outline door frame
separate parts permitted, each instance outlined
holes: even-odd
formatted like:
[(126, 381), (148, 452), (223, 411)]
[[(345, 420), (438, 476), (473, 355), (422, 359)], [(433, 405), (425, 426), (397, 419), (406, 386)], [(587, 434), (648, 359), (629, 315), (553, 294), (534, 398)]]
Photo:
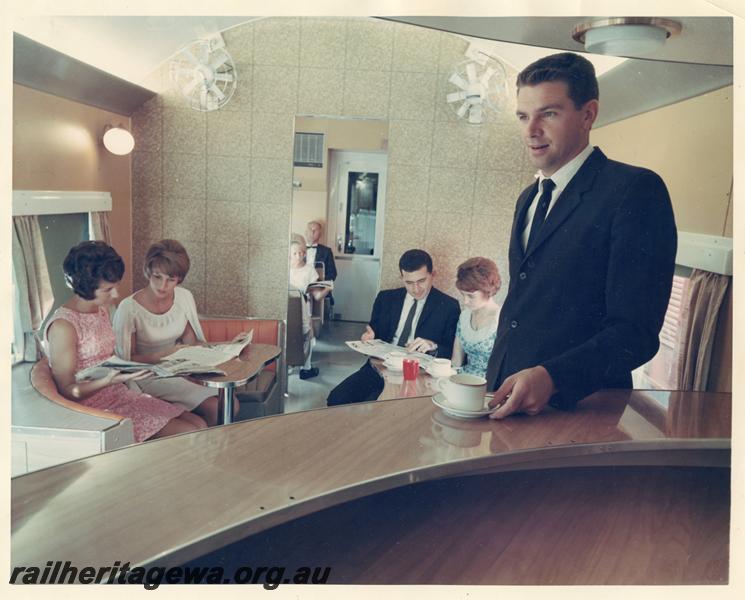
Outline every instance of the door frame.
[[(329, 235), (334, 234), (328, 240), (334, 254), (334, 258), (342, 257), (347, 260), (375, 260), (382, 261), (386, 197), (387, 175), (387, 152), (381, 151), (364, 151), (330, 150), (329, 201), (327, 207), (327, 219)], [(340, 217), (345, 216), (346, 206), (346, 195), (342, 196), (346, 189), (346, 179), (342, 183), (341, 174), (350, 170), (379, 172), (376, 216), (375, 252), (372, 256), (360, 255), (349, 255), (339, 250), (339, 244), (344, 242), (343, 237), (340, 233)], [(342, 232), (346, 224), (342, 225)]]

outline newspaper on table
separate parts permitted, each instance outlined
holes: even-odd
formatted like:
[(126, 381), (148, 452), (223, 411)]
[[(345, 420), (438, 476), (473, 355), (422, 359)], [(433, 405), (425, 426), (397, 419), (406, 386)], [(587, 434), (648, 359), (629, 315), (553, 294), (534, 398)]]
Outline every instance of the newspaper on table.
[(206, 344), (201, 346), (190, 346), (179, 350), (165, 357), (157, 363), (144, 363), (126, 360), (113, 356), (91, 367), (79, 371), (76, 375), (76, 381), (100, 379), (104, 377), (112, 370), (123, 372), (130, 372), (145, 370), (152, 372), (155, 378), (163, 378), (194, 374), (226, 374), (216, 366), (239, 355), (245, 347), (251, 343), (253, 331), (249, 331), (247, 335), (235, 342)]
[(420, 364), (423, 368), (427, 368), (431, 362), (433, 357), (427, 354), (419, 352), (407, 352), (405, 348), (379, 339), (364, 341), (359, 340), (349, 341), (345, 342), (350, 348), (362, 354), (381, 359), (386, 359), (387, 355), (393, 352), (405, 352), (410, 356), (419, 360)]

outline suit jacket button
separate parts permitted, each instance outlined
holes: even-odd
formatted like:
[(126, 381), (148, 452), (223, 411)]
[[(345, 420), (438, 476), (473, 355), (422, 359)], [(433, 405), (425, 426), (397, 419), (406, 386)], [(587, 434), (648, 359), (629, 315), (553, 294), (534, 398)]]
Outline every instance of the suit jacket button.
[(525, 272), (521, 272), (519, 275), (519, 279), (521, 280), (525, 280), (527, 278), (527, 274)]
[(514, 329), (518, 327), (518, 322), (514, 320), (512, 322), (511, 320), (510, 326), (513, 330)]

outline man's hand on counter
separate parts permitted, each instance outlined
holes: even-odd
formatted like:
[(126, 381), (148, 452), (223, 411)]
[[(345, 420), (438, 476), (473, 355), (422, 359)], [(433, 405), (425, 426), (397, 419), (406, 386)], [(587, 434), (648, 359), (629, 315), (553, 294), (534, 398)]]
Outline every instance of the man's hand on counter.
[(506, 378), (502, 384), (494, 393), (494, 398), (488, 403), (489, 409), (499, 407), (490, 414), (491, 419), (501, 419), (515, 413), (526, 413), (530, 415), (535, 415), (542, 411), (555, 391), (553, 380), (547, 370), (542, 366), (522, 370)]

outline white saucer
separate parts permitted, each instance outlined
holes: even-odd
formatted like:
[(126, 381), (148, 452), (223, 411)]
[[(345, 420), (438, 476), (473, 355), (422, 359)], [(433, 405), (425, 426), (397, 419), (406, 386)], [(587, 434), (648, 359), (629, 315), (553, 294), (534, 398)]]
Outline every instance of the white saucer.
[(436, 378), (445, 377), (449, 377), (458, 373), (456, 369), (451, 367), (449, 372), (448, 373), (440, 374), (436, 374), (432, 372), (430, 368), (425, 369), (426, 372), (431, 376)]
[[(433, 403), (440, 408), (447, 414), (454, 417), (468, 419), (479, 418), (487, 415), (492, 411), (488, 407), (475, 411), (456, 409), (448, 405), (446, 397), (441, 393), (437, 393), (432, 398)], [(485, 398), (485, 404), (487, 399)]]

